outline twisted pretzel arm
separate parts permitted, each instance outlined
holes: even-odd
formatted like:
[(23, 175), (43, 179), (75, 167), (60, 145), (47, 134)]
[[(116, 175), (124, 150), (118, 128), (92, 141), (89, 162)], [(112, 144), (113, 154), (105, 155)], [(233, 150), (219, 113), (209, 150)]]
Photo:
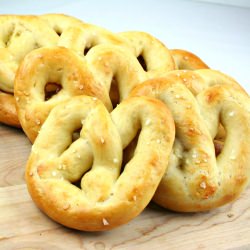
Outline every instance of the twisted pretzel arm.
[[(78, 96), (57, 106), (52, 110), (42, 128), (33, 146), (26, 170), (26, 179), (29, 191), (36, 204), (51, 218), (64, 225), (81, 230), (95, 231), (110, 229), (127, 222), (139, 214), (149, 202), (152, 197), (167, 166), (168, 156), (171, 149), (174, 137), (174, 125), (170, 113), (161, 102), (147, 98), (130, 98), (121, 103), (110, 115), (106, 109), (100, 101), (86, 96)], [(133, 157), (126, 165), (121, 174), (122, 150), (133, 138), (140, 131), (137, 147)], [(80, 136), (77, 140), (72, 142), (72, 134), (76, 129), (80, 129)], [(147, 123), (148, 119), (152, 119), (152, 124)], [(80, 186), (73, 185), (76, 182), (80, 182)]]
[[(157, 203), (167, 208), (177, 211), (182, 211), (187, 212), (208, 210), (225, 204), (237, 198), (244, 189), (249, 181), (250, 175), (249, 161), (250, 153), (249, 142), (250, 124), (249, 108), (250, 106), (249, 97), (239, 89), (232, 86), (229, 81), (219, 85), (214, 85), (209, 87), (197, 94), (196, 99), (182, 83), (176, 77), (176, 81), (166, 78), (150, 80), (138, 86), (132, 91), (131, 96), (148, 96), (157, 98), (163, 101), (171, 111), (175, 121), (176, 131), (176, 137), (173, 149), (171, 154), (168, 168), (155, 194), (154, 199)], [(222, 124), (226, 132), (224, 145), (220, 154), (216, 157), (213, 140), (218, 132), (219, 124)]]

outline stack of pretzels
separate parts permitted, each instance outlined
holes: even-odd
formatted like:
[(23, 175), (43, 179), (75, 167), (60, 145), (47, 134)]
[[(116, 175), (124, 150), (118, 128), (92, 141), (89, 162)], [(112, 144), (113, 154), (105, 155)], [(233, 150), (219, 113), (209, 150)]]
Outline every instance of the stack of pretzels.
[(12, 15), (0, 16), (0, 122), (21, 128), (33, 144), (26, 168), (26, 181), (31, 197), (39, 208), (54, 220), (68, 227), (89, 231), (108, 230), (128, 222), (140, 213), (151, 200), (168, 209), (181, 212), (195, 212), (209, 210), (223, 205), (236, 199), (246, 187), (250, 178), (250, 98), (240, 85), (231, 77), (211, 69), (197, 56), (184, 50), (170, 50), (158, 40), (149, 34), (142, 32), (124, 32), (116, 34), (99, 27), (85, 23), (75, 18), (59, 14), (49, 14), (38, 16), (16, 16)]

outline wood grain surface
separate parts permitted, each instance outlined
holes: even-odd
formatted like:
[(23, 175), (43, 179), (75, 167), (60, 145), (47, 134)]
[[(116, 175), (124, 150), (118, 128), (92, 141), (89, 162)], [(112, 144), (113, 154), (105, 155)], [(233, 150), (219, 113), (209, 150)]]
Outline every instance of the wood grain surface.
[(127, 224), (111, 231), (95, 233), (84, 232), (68, 229), (54, 222), (41, 212), (40, 212), (32, 201), (27, 191), (24, 179), (24, 174), (25, 164), (28, 157), (31, 146), (29, 142), (21, 130), (11, 128), (0, 124), (0, 249), (8, 250), (17, 249), (19, 250), (44, 249), (94, 249), (98, 250), (115, 249), (227, 249), (250, 249), (250, 187), (245, 191), (238, 200), (233, 203), (209, 212), (185, 214), (181, 213), (174, 213), (159, 207), (152, 203), (136, 218)]

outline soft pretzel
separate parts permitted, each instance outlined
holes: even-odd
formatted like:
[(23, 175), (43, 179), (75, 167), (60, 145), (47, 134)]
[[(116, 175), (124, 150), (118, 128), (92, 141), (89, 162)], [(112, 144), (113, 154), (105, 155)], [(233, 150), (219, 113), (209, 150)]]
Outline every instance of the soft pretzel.
[[(138, 86), (132, 91), (131, 96), (148, 96), (157, 98), (164, 102), (171, 112), (174, 118), (176, 129), (176, 137), (170, 159), (168, 168), (154, 196), (154, 201), (160, 205), (169, 209), (177, 211), (190, 212), (208, 210), (225, 204), (237, 198), (245, 188), (249, 181), (250, 177), (250, 169), (249, 165), (250, 157), (250, 100), (248, 95), (239, 88), (238, 84), (232, 84), (232, 79), (218, 72), (210, 70), (203, 70), (190, 72), (192, 77), (188, 78), (189, 84), (179, 76), (169, 77), (149, 80)], [(223, 145), (219, 152), (215, 152), (214, 140), (219, 130), (219, 123), (221, 123), (226, 132)], [(193, 87), (199, 84), (206, 87), (196, 92)]]
[(13, 97), (14, 80), (16, 72), (20, 62), (26, 54), (35, 49), (40, 47), (57, 45), (59, 39), (59, 35), (67, 28), (62, 26), (70, 27), (72, 25), (80, 24), (81, 22), (75, 18), (64, 15), (49, 14), (51, 15), (44, 15), (40, 17), (34, 16), (1, 15), (0, 20), (0, 91), (5, 93), (0, 96), (1, 107), (0, 108), (0, 122), (6, 123), (6, 124), (19, 127), (17, 115), (15, 108), (15, 101)]
[[(109, 110), (114, 106), (127, 97), (130, 92), (134, 87), (147, 79), (153, 78), (157, 69), (145, 72), (137, 59), (130, 51), (123, 47), (106, 44), (100, 44), (91, 49), (85, 57), (79, 55), (64, 48), (52, 47), (54, 48), (41, 48), (31, 52), (23, 60), (16, 75), (15, 84), (15, 96), (17, 99), (17, 106), (19, 115), (19, 119), (25, 132), (32, 142), (33, 141), (52, 107), (70, 96), (82, 94), (91, 95), (95, 95), (103, 101)], [(48, 82), (53, 82), (60, 86), (61, 90), (52, 97), (51, 100), (45, 100), (46, 87)], [(67, 80), (67, 84), (60, 82), (66, 79), (64, 71), (71, 78)], [(60, 74), (56, 73), (59, 69), (63, 70)], [(76, 68), (78, 74), (74, 73)], [(159, 67), (164, 67), (159, 63)], [(64, 76), (63, 80), (60, 75)], [(166, 72), (167, 68), (162, 72)]]
[(110, 44), (118, 46), (127, 47), (128, 49), (128, 46), (124, 40), (115, 34), (101, 27), (97, 26), (88, 23), (84, 23), (80, 26), (76, 26), (68, 28), (61, 36), (58, 45), (61, 46), (69, 48), (73, 50), (81, 55), (86, 56), (89, 50), (96, 46), (96, 45), (103, 44)]
[[(52, 110), (44, 124), (33, 146), (26, 168), (26, 180), (30, 194), (38, 207), (54, 220), (66, 226), (80, 230), (95, 231), (107, 230), (128, 222), (142, 211), (151, 199), (159, 183), (166, 168), (174, 137), (174, 125), (171, 114), (160, 101), (144, 97), (127, 99), (123, 102), (110, 114), (101, 102), (95, 98), (84, 96), (77, 96), (59, 105)], [(139, 139), (133, 156), (121, 171), (123, 151), (139, 133)], [(80, 137), (73, 142), (74, 131), (80, 131)]]
[(166, 72), (176, 69), (175, 63), (173, 58), (170, 52), (164, 44), (163, 44), (157, 39), (151, 35), (145, 32), (131, 31), (126, 32), (122, 32), (117, 34), (124, 39), (127, 43), (130, 50), (138, 59), (141, 63), (145, 71), (151, 73), (151, 75), (158, 76), (159, 73)]
[(174, 59), (176, 66), (179, 70), (193, 70), (204, 69), (208, 69), (209, 67), (196, 55), (188, 51), (179, 49), (171, 49), (170, 52)]
[(85, 94), (86, 95), (94, 96), (102, 100), (105, 105), (111, 109), (110, 100), (105, 88), (94, 80), (93, 76), (86, 66), (86, 62), (79, 56), (72, 51), (61, 47), (57, 47), (55, 48), (43, 48), (32, 51), (29, 55), (27, 55), (21, 64), (16, 75), (15, 86), (15, 94), (19, 120), (21, 123), (23, 129), (31, 141), (34, 141), (41, 126), (48, 115), (51, 109), (61, 102), (72, 97), (72, 96)]

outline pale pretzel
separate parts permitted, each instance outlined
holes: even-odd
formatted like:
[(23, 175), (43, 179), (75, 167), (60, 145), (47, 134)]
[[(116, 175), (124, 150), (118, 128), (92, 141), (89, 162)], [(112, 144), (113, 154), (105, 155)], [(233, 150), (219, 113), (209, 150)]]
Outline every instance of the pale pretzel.
[[(232, 79), (212, 70), (202, 70), (198, 71), (189, 72), (193, 77), (188, 78), (189, 84), (181, 79), (179, 74), (174, 78), (172, 73), (170, 73), (171, 77), (150, 80), (138, 86), (132, 91), (131, 96), (148, 96), (157, 98), (163, 101), (170, 110), (175, 120), (176, 132), (176, 137), (173, 149), (171, 154), (168, 168), (157, 190), (153, 200), (160, 205), (172, 210), (188, 212), (201, 211), (211, 209), (225, 204), (237, 198), (249, 182), (250, 178), (250, 169), (249, 165), (250, 157), (250, 101), (249, 96), (236, 85), (232, 84)], [(213, 141), (217, 134), (220, 122), (226, 131), (224, 144), (219, 155), (216, 155)], [(195, 92), (193, 87), (199, 82), (201, 86), (206, 86), (202, 90)], [(193, 92), (191, 93), (188, 88)]]
[[(52, 110), (42, 128), (33, 146), (26, 168), (26, 180), (30, 194), (38, 207), (54, 220), (66, 226), (80, 230), (95, 231), (108, 230), (128, 222), (140, 213), (150, 201), (158, 185), (167, 166), (168, 158), (174, 138), (174, 124), (170, 113), (160, 101), (148, 98), (130, 98), (121, 103), (110, 115), (102, 103), (95, 98), (84, 96), (78, 96), (57, 106)], [(131, 160), (125, 166), (121, 173), (123, 155), (122, 151), (133, 139), (139, 132), (139, 138), (135, 152)], [(80, 137), (72, 142), (73, 132), (80, 129)]]
[[(92, 48), (85, 57), (76, 54), (64, 48), (41, 48), (31, 52), (23, 60), (16, 75), (15, 84), (15, 95), (17, 99), (17, 106), (19, 115), (19, 119), (25, 132), (31, 141), (33, 141), (52, 107), (70, 96), (89, 93), (84, 91), (92, 88), (91, 95), (95, 95), (103, 101), (109, 110), (118, 103), (127, 97), (131, 90), (138, 84), (155, 76), (157, 69), (144, 71), (137, 59), (130, 51), (123, 47), (106, 44), (100, 44)], [(59, 97), (55, 94), (51, 100), (45, 100), (44, 96), (45, 88), (50, 81), (61, 86), (62, 90), (59, 91)], [(74, 75), (74, 79), (68, 81), (67, 84), (61, 84), (61, 77), (53, 78), (52, 73), (56, 75), (59, 66), (69, 74), (73, 74), (75, 67), (78, 71), (78, 75)], [(67, 91), (71, 89), (77, 89), (68, 94)], [(97, 90), (94, 85), (99, 86)], [(163, 67), (160, 63), (158, 67)], [(64, 89), (67, 85), (68, 90)]]
[(204, 69), (208, 69), (209, 67), (196, 55), (188, 51), (179, 49), (171, 49), (170, 52), (174, 59), (176, 66), (179, 70), (193, 70)]
[(19, 127), (21, 125), (18, 123), (17, 114), (15, 108), (15, 101), (13, 97), (13, 87), (15, 74), (20, 62), (26, 54), (35, 49), (40, 47), (57, 45), (60, 36), (55, 32), (63, 32), (66, 28), (72, 25), (80, 24), (81, 22), (75, 18), (63, 15), (58, 15), (54, 14), (52, 15), (44, 15), (40, 17), (34, 16), (1, 15), (0, 18), (0, 91), (5, 93), (0, 95), (0, 122)]

